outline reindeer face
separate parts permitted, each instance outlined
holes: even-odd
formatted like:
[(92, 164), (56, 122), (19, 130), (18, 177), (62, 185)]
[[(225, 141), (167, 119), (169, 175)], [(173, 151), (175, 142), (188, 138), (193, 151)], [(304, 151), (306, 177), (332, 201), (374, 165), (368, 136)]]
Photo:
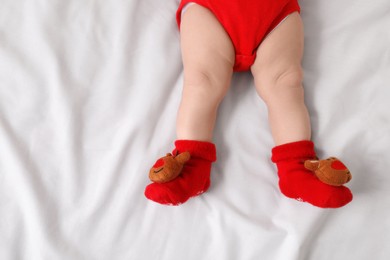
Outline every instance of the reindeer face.
[(175, 156), (171, 155), (173, 154), (168, 154), (164, 157), (158, 159), (149, 172), (149, 179), (154, 182), (159, 183), (163, 183), (168, 182), (176, 178), (180, 174), (182, 169), (184, 165), (190, 158), (189, 152), (185, 152)]
[(316, 176), (323, 182), (330, 185), (336, 186), (340, 186), (350, 181), (352, 177), (348, 169), (341, 161), (334, 157), (331, 157), (325, 160), (309, 160), (305, 161), (305, 167), (310, 170), (313, 171)]

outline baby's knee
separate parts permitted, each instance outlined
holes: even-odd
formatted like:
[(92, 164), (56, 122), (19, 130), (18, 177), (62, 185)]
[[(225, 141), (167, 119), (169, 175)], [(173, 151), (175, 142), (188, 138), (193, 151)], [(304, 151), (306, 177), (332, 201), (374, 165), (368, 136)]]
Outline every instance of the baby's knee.
[(211, 101), (220, 102), (225, 95), (228, 89), (228, 83), (222, 81), (217, 78), (211, 73), (205, 70), (186, 70), (184, 77), (184, 91), (190, 94), (194, 97), (204, 102)]
[(282, 69), (266, 70), (256, 75), (255, 76), (255, 81), (256, 89), (260, 97), (267, 103), (273, 102), (275, 100), (279, 100), (285, 98), (303, 98), (303, 89), (302, 85), (303, 77), (303, 71), (300, 65), (292, 65), (290, 66), (286, 66)]

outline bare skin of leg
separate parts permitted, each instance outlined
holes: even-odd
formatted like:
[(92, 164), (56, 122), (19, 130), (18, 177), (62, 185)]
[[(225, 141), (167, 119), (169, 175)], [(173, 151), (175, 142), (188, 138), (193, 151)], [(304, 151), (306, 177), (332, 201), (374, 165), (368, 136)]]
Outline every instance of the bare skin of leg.
[(188, 9), (183, 13), (181, 21), (181, 46), (184, 69), (184, 85), (181, 102), (178, 113), (177, 120), (177, 138), (182, 139), (204, 141), (211, 141), (218, 107), (229, 87), (232, 75), (235, 56), (233, 45), (228, 35), (213, 14), (206, 8), (195, 4), (188, 7)]
[(269, 34), (259, 47), (257, 51), (257, 57), (254, 64), (251, 68), (252, 73), (254, 77), (256, 89), (259, 95), (266, 103), (268, 110), (270, 127), (275, 144), (279, 145), (292, 142), (304, 140), (310, 140), (311, 136), (310, 118), (306, 107), (304, 103), (304, 93), (302, 85), (303, 71), (302, 73), (301, 62), (303, 51), (303, 26), (301, 18), (298, 13), (293, 13), (286, 18), (274, 31)]
[[(206, 141), (211, 141), (218, 107), (229, 87), (234, 63), (234, 49), (230, 39), (225, 31), (213, 14), (207, 9), (198, 5), (191, 5), (182, 16), (181, 27), (181, 43), (184, 68), (184, 85), (182, 97), (177, 119), (177, 139), (184, 139)], [(303, 52), (303, 27), (301, 19), (298, 13), (294, 13), (289, 16), (262, 42), (257, 51), (257, 58), (251, 69), (254, 78), (257, 92), (267, 105), (269, 114), (269, 121), (273, 138), (276, 145), (302, 140), (309, 140), (311, 136), (310, 120), (304, 101), (301, 61)]]

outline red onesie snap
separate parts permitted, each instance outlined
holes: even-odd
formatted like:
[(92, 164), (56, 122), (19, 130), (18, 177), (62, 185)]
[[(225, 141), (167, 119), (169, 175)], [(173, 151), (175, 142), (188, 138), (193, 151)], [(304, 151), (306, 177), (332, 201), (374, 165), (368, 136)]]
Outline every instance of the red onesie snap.
[(196, 3), (209, 9), (216, 17), (225, 29), (232, 41), (235, 51), (235, 60), (234, 71), (245, 71), (250, 69), (254, 62), (256, 57), (256, 50), (262, 41), (282, 20), (290, 14), (296, 11), (301, 11), (297, 0), (182, 0), (177, 11), (176, 17), (178, 25), (180, 28), (181, 13), (184, 6), (191, 2)]

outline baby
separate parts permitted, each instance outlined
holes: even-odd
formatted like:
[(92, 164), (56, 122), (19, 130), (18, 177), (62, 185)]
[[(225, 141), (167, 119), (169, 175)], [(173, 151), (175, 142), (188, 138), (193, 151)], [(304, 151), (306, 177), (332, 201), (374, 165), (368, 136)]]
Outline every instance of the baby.
[[(184, 203), (190, 198), (201, 194), (209, 188), (211, 164), (216, 160), (216, 146), (211, 142), (218, 107), (228, 89), (234, 71), (251, 71), (257, 92), (267, 105), (272, 136), (276, 145), (272, 150), (272, 161), (277, 165), (280, 190), (285, 196), (323, 208), (335, 208), (344, 206), (352, 200), (352, 192), (343, 185), (335, 186), (322, 182), (304, 165), (304, 161), (317, 159), (311, 136), (310, 118), (304, 102), (301, 61), (303, 53), (303, 27), (300, 15), (300, 8), (296, 0), (182, 0), (177, 12), (177, 22), (180, 29), (182, 54), (184, 70), (184, 88), (177, 118), (177, 138), (173, 152), (166, 157), (174, 158), (185, 152), (190, 154), (173, 178), (165, 182), (156, 181), (145, 188), (145, 196), (149, 199), (162, 204), (177, 205)], [(157, 173), (163, 170), (166, 159), (161, 158), (155, 164), (151, 173)]]

